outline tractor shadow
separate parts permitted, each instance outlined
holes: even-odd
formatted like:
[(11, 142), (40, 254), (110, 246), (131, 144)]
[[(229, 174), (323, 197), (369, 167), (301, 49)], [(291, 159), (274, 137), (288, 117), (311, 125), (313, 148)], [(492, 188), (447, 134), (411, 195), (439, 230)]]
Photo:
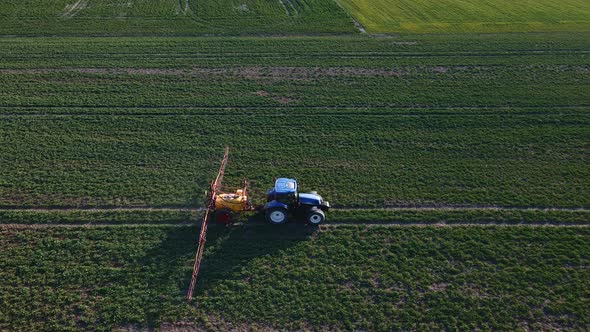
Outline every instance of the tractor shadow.
[(168, 318), (171, 310), (183, 311), (198, 304), (199, 298), (206, 297), (211, 289), (225, 280), (234, 279), (255, 258), (274, 254), (308, 240), (319, 230), (298, 222), (291, 222), (284, 225), (269, 225), (263, 219), (256, 215), (249, 217), (246, 221), (227, 226), (223, 225), (209, 224), (205, 249), (191, 305), (187, 307), (186, 298), (198, 243), (199, 226), (181, 227), (174, 227), (167, 230), (160, 243), (149, 250), (138, 262), (142, 267), (146, 287), (155, 295), (154, 300), (146, 307), (148, 328), (156, 327)]
[[(275, 254), (309, 240), (319, 229), (294, 222), (283, 225), (271, 225), (254, 217), (244, 224), (225, 226), (211, 225), (208, 233), (207, 242), (198, 278), (194, 292), (194, 298), (207, 296), (209, 290), (224, 279), (232, 279), (242, 275), (242, 269), (256, 258)], [(187, 279), (191, 279), (189, 274)]]

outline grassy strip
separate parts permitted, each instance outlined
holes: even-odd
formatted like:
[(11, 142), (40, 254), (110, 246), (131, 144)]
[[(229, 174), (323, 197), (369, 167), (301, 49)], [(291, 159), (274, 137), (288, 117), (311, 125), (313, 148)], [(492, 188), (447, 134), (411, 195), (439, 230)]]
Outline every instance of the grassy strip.
[(82, 68), (63, 71), (42, 70), (22, 71), (6, 71), (0, 75), (0, 104), (7, 106), (92, 107), (206, 107), (390, 107), (438, 108), (457, 107), (526, 107), (589, 106), (588, 99), (584, 92), (590, 83), (590, 68), (587, 64), (573, 65), (556, 65), (450, 66), (398, 66), (373, 70), (359, 67), (329, 67), (325, 68), (303, 67), (232, 67), (223, 69), (205, 68), (188, 68), (184, 70), (116, 69), (111, 71), (92, 68)]
[(169, 107), (51, 107), (44, 106), (20, 107), (0, 106), (0, 117), (52, 115), (65, 116), (95, 116), (100, 115), (139, 116), (188, 116), (192, 115), (213, 117), (224, 116), (234, 116), (238, 114), (243, 116), (280, 117), (305, 116), (314, 116), (333, 117), (347, 115), (388, 116), (412, 117), (429, 115), (436, 116), (445, 116), (466, 117), (502, 114), (508, 116), (543, 116), (557, 113), (563, 115), (590, 115), (590, 106), (563, 107), (559, 106), (551, 107), (480, 107), (434, 108), (417, 108), (411, 107), (403, 108), (381, 107), (332, 107), (328, 106), (312, 107), (271, 107), (258, 106), (237, 108), (233, 107), (185, 107), (181, 106)]
[(212, 228), (196, 291), (197, 309), (184, 303), (184, 296), (191, 272), (197, 231), (177, 228), (135, 228), (68, 230), (0, 230), (0, 328), (4, 330), (24, 329), (31, 330), (111, 330), (118, 327), (154, 327), (182, 322), (185, 326), (224, 330), (230, 327), (251, 326), (284, 329), (406, 330), (415, 329), (460, 330), (473, 329), (513, 330), (520, 328), (540, 329), (584, 329), (590, 322), (588, 306), (590, 234), (590, 229), (473, 228), (369, 228), (345, 226), (311, 234), (301, 228)]
[(509, 224), (546, 223), (590, 223), (590, 212), (584, 211), (538, 211), (516, 210), (440, 210), (418, 211), (390, 210), (332, 210), (329, 214), (329, 222), (334, 222), (385, 223), (389, 222), (428, 223), (437, 223), (442, 222), (452, 224), (471, 223), (475, 224), (480, 223), (505, 223)]
[[(448, 223), (452, 224), (473, 223), (506, 223), (510, 224), (547, 223), (582, 224), (590, 223), (590, 212), (584, 211), (546, 211), (512, 210), (433, 210), (422, 211), (402, 210), (333, 210), (328, 213), (328, 223), (386, 223), (390, 222), (411, 223)], [(196, 211), (113, 211), (69, 210), (33, 211), (14, 211), (6, 210), (0, 212), (0, 224), (134, 224), (197, 224), (200, 219), (200, 213)], [(263, 222), (263, 217), (249, 213), (243, 215), (239, 221), (249, 222), (247, 221)]]
[(587, 65), (584, 56), (590, 48), (589, 33), (545, 33), (541, 34), (493, 34), (403, 35), (390, 38), (364, 38), (351, 36), (322, 38), (314, 37), (220, 38), (216, 37), (202, 38), (175, 37), (93, 38), (68, 37), (58, 38), (0, 38), (0, 68), (165, 68), (188, 69), (194, 67), (273, 66), (330, 67), (353, 66), (367, 68), (387, 68), (408, 65), (522, 65), (545, 64), (572, 64)]
[(200, 217), (200, 213), (196, 211), (116, 211), (68, 210), (36, 211), (14, 211), (6, 210), (0, 212), (0, 224), (86, 224), (90, 223), (97, 224), (168, 224), (197, 223)]

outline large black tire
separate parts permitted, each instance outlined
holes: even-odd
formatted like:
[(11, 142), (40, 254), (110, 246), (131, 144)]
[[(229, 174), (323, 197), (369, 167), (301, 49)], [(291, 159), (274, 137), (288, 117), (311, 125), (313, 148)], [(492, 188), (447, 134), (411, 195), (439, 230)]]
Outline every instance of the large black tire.
[(288, 212), (285, 208), (277, 207), (273, 208), (270, 208), (266, 210), (265, 216), (267, 221), (272, 224), (279, 225), (277, 224), (282, 224), (286, 222), (288, 218), (287, 214)]
[(316, 226), (324, 222), (325, 220), (325, 215), (323, 211), (317, 208), (312, 208), (308, 213), (306, 217), (306, 219), (307, 223), (311, 225)]

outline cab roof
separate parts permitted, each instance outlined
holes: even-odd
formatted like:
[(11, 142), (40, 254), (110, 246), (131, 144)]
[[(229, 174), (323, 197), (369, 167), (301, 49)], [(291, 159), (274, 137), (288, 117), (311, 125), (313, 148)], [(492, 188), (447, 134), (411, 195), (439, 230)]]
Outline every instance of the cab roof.
[(293, 193), (297, 192), (297, 183), (295, 179), (285, 178), (277, 178), (275, 182), (275, 187), (274, 189), (276, 193)]

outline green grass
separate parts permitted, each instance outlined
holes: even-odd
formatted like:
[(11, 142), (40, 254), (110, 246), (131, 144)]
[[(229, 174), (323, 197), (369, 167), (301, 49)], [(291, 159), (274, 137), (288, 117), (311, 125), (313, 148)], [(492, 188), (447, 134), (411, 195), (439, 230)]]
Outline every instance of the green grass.
[[(252, 223), (229, 228), (211, 227), (195, 298), (199, 308), (183, 302), (197, 244), (196, 211), (12, 211), (7, 208), (153, 206), (196, 207), (202, 205), (203, 192), (216, 171), (225, 144), (232, 146), (224, 183), (235, 184), (247, 176), (257, 196), (271, 185), (273, 176), (296, 176), (303, 190), (317, 190), (336, 207), (460, 206), (499, 205), (511, 207), (590, 207), (588, 156), (590, 125), (588, 31), (585, 18), (573, 23), (544, 22), (538, 30), (564, 30), (568, 33), (403, 35), (368, 39), (360, 36), (301, 37), (185, 37), (206, 34), (325, 34), (354, 32), (350, 18), (331, 1), (284, 1), (259, 1), (179, 1), (88, 1), (63, 16), (68, 1), (3, 2), (0, 6), (0, 35), (58, 35), (50, 38), (0, 37), (0, 220), (0, 224), (32, 225), (28, 228), (0, 227), (0, 330), (102, 330), (188, 327), (223, 331), (232, 329), (349, 330), (581, 330), (590, 324), (588, 301), (589, 230), (585, 227), (530, 227), (526, 224), (588, 224), (588, 211), (494, 210), (332, 210), (327, 220), (341, 225), (316, 230), (300, 225), (272, 228)], [(516, 227), (367, 227), (366, 223), (489, 223), (524, 224)], [(520, 22), (485, 26), (462, 24), (436, 28), (440, 31), (479, 31), (520, 30)], [(35, 228), (35, 224), (68, 224), (77, 228)], [(541, 23), (538, 11), (522, 18)], [(137, 37), (83, 37), (87, 35), (133, 35)], [(419, 32), (432, 26), (414, 26)], [(582, 6), (571, 15), (585, 12)]]
[(111, 330), (118, 327), (158, 327), (168, 323), (183, 322), (189, 326), (225, 330), (232, 326), (253, 326), (282, 329), (322, 328), (351, 330), (468, 329), (514, 330), (518, 328), (547, 329), (582, 329), (590, 323), (588, 303), (590, 232), (587, 228), (417, 228), (341, 227), (311, 234), (299, 228), (238, 227), (230, 229), (212, 228), (195, 294), (197, 308), (184, 304), (184, 296), (191, 272), (197, 229), (183, 227), (140, 228), (16, 230), (4, 229), (0, 231), (0, 278), (0, 328), (4, 330)]
[(568, 0), (556, 2), (549, 0), (522, 0), (518, 1), (504, 0), (449, 0), (441, 1), (419, 0), (410, 1), (402, 0), (336, 0), (370, 33), (430, 33), (453, 32), (471, 33), (492, 32), (538, 32), (561, 31), (590, 31), (590, 2), (582, 0)]
[(568, 0), (557, 3), (547, 0), (537, 1), (529, 0), (523, 1), (495, 0), (477, 1), (473, 0), (419, 1), (385, 0), (270, 0), (173, 0), (138, 1), (66, 0), (52, 1), (42, 0), (24, 1), (11, 0), (0, 3), (0, 35), (136, 35), (200, 35), (317, 34), (352, 34), (357, 32), (349, 15), (361, 23), (369, 33), (424, 33), (459, 32), (464, 33), (493, 32), (519, 32), (590, 31), (590, 7), (585, 0)]
[(405, 35), (394, 38), (366, 38), (359, 36), (301, 37), (142, 37), (95, 38), (73, 37), (31, 38), (0, 38), (0, 68), (12, 69), (69, 68), (168, 68), (189, 70), (193, 67), (246, 67), (250, 66), (305, 67), (341, 67), (384, 68), (408, 65), (440, 66), (491, 65), (588, 65), (587, 52), (590, 47), (589, 33), (545, 33), (541, 34), (481, 34)]
[[(254, 223), (231, 227), (211, 227), (194, 304), (184, 303), (196, 248), (198, 212), (194, 211), (69, 211), (68, 207), (166, 206), (201, 207), (204, 191), (216, 170), (225, 143), (232, 147), (224, 184), (238, 184), (243, 176), (250, 179), (255, 196), (272, 185), (272, 176), (296, 176), (303, 190), (317, 190), (336, 207), (480, 206), (537, 207), (590, 207), (588, 152), (590, 125), (589, 7), (586, 2), (570, 0), (555, 5), (549, 2), (465, 1), (404, 3), (371, 1), (371, 7), (353, 7), (361, 2), (338, 1), (372, 33), (436, 32), (441, 34), (411, 34), (365, 37), (358, 34), (349, 15), (332, 0), (206, 0), (112, 1), (90, 0), (3, 1), (0, 7), (0, 133), (0, 246), (0, 330), (92, 330), (182, 328), (226, 331), (235, 329), (324, 330), (581, 330), (590, 325), (589, 291), (590, 230), (586, 227), (532, 227), (528, 224), (576, 225), (589, 223), (588, 210), (332, 210), (327, 220), (339, 226), (316, 229), (295, 224), (272, 228)], [(519, 227), (383, 227), (368, 223), (489, 223), (524, 224)], [(524, 34), (465, 34), (464, 32), (528, 32)], [(38, 224), (68, 224), (74, 228), (34, 227)], [(56, 207), (62, 210), (36, 211), (30, 207)]]
[[(500, 113), (483, 114), (462, 112), (453, 115), (335, 114), (317, 110), (314, 114), (258, 115), (235, 111), (206, 115), (167, 116), (163, 115), (128, 116), (108, 115), (65, 116), (45, 115), (4, 116), (2, 120), (4, 146), (0, 148), (3, 159), (1, 170), (2, 183), (0, 201), (3, 206), (200, 206), (203, 191), (214, 174), (226, 142), (232, 149), (224, 183), (237, 185), (242, 177), (250, 179), (254, 188), (262, 192), (272, 185), (272, 177), (289, 175), (298, 178), (303, 190), (317, 190), (336, 206), (400, 206), (430, 204), (481, 204), (485, 205), (586, 207), (590, 205), (586, 144), (590, 119), (584, 114), (507, 115)], [(280, 137), (287, 145), (268, 137)]]
[(227, 68), (219, 70), (204, 68), (186, 68), (180, 71), (134, 70), (117, 69), (104, 71), (95, 68), (36, 72), (25, 70), (2, 74), (0, 82), (4, 88), (0, 93), (0, 103), (6, 107), (103, 107), (183, 108), (196, 107), (357, 107), (424, 108), (543, 107), (566, 107), (588, 106), (586, 87), (590, 80), (585, 72), (589, 66), (584, 65), (426, 66), (410, 66), (406, 65), (372, 70), (356, 67), (304, 68), (265, 67)]
[(143, 107), (142, 112), (148, 112), (155, 107), (177, 107), (176, 112), (186, 112), (188, 107), (398, 107), (415, 109), (458, 107), (546, 107), (589, 106), (585, 87), (589, 85), (587, 51), (590, 47), (588, 34), (552, 34), (540, 36), (514, 35), (465, 37), (454, 35), (435, 37), (406, 37), (398, 39), (373, 39), (345, 37), (324, 38), (100, 38), (91, 40), (79, 38), (9, 38), (0, 40), (0, 85), (0, 113), (12, 113), (5, 107), (109, 107), (113, 108)]
[(322, 0), (281, 1), (275, 0), (198, 0), (163, 0), (137, 1), (117, 0), (113, 1), (93, 0), (67, 0), (51, 1), (43, 0), (23, 1), (11, 0), (0, 3), (0, 35), (185, 35), (224, 34), (238, 35), (245, 34), (303, 34), (354, 33), (355, 29), (351, 19), (347, 15), (335, 2)]
[(81, 38), (13, 38), (1, 40), (0, 122), (2, 126), (0, 203), (3, 207), (152, 205), (199, 206), (203, 191), (214, 174), (224, 145), (231, 145), (231, 161), (227, 171), (226, 184), (236, 183), (245, 175), (259, 191), (268, 189), (274, 176), (295, 176), (306, 190), (317, 190), (335, 205), (373, 207), (442, 204), (589, 207), (587, 162), (589, 129), (587, 86), (590, 82), (586, 53), (588, 42), (587, 34), (540, 36), (515, 35), (495, 36), (408, 37), (397, 39), (368, 39), (356, 37), (321, 38), (181, 38), (96, 39), (93, 43)]

